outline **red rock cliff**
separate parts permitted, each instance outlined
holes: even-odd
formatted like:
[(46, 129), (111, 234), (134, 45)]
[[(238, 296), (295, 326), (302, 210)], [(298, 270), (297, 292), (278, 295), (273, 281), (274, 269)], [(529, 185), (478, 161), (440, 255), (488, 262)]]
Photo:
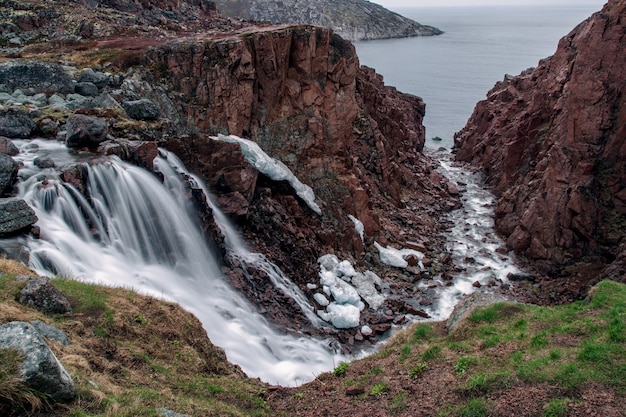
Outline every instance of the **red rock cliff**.
[[(496, 84), (484, 101), (478, 103), (466, 127), (455, 135), (457, 159), (481, 166), (487, 174), (487, 180), (499, 197), (496, 212), (497, 230), (506, 237), (507, 246), (546, 267), (544, 271), (565, 275), (564, 266), (589, 261), (597, 267), (613, 262), (624, 248), (626, 229), (626, 92), (626, 0), (611, 0), (603, 9), (581, 24), (560, 41), (555, 55), (540, 62), (538, 67)], [(624, 268), (622, 263), (610, 273), (612, 278), (623, 279)]]

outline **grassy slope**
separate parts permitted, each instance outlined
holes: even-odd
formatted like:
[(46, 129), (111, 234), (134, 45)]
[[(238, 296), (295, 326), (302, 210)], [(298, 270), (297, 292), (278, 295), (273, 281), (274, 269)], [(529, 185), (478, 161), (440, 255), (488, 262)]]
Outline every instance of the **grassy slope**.
[[(77, 383), (80, 395), (75, 403), (43, 411), (44, 415), (81, 415), (156, 416), (155, 406), (195, 416), (282, 415), (286, 416), (369, 415), (407, 415), (472, 416), (505, 415), (551, 416), (588, 415), (590, 410), (606, 416), (622, 416), (626, 406), (626, 286), (606, 281), (596, 287), (589, 301), (548, 308), (513, 304), (500, 304), (477, 310), (452, 334), (448, 336), (443, 323), (421, 323), (400, 333), (381, 351), (365, 359), (338, 366), (333, 373), (320, 375), (315, 381), (299, 388), (270, 390), (258, 381), (245, 378), (238, 369), (226, 363), (223, 353), (211, 345), (198, 320), (175, 305), (135, 294), (131, 291), (87, 285), (68, 280), (55, 280), (55, 285), (67, 295), (74, 307), (74, 315), (67, 317), (48, 317), (14, 302), (22, 283), (14, 281), (14, 274), (28, 273), (16, 264), (2, 261), (0, 270), (8, 272), (0, 276), (0, 323), (16, 320), (43, 320), (64, 330), (73, 344), (67, 347), (51, 341), (51, 346)], [(0, 414), (38, 406), (31, 393), (19, 386), (17, 398), (13, 376), (15, 369), (14, 353), (1, 350), (0, 374)]]

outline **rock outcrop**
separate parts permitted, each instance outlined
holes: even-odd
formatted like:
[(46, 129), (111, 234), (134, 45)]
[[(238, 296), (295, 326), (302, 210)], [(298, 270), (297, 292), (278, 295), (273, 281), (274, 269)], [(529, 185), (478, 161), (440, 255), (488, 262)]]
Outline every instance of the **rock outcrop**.
[(337, 1), (323, 0), (216, 0), (218, 7), (226, 16), (259, 21), (266, 21), (276, 24), (309, 24), (331, 28), (346, 40), (365, 40), (437, 35), (444, 33), (437, 28), (420, 24), (410, 19), (404, 17), (377, 4), (362, 0), (341, 0)]
[(603, 266), (617, 261), (620, 265), (613, 265), (609, 278), (623, 280), (626, 267), (619, 259), (626, 240), (626, 102), (626, 55), (623, 51), (626, 29), (623, 19), (626, 12), (626, 0), (611, 0), (601, 11), (582, 23), (561, 40), (555, 55), (540, 62), (537, 68), (528, 70), (516, 77), (507, 77), (489, 92), (486, 100), (478, 103), (466, 127), (455, 135), (457, 159), (481, 166), (487, 175), (487, 182), (499, 196), (496, 211), (496, 228), (506, 239), (507, 246), (528, 259), (543, 272), (553, 276), (567, 276), (583, 268), (579, 278), (588, 281), (596, 281)]

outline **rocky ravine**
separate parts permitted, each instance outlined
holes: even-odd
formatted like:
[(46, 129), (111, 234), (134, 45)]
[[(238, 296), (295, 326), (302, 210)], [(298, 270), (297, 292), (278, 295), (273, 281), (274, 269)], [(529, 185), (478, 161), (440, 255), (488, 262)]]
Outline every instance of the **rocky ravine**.
[(605, 277), (625, 281), (626, 198), (626, 102), (624, 97), (626, 74), (626, 56), (624, 52), (626, 0), (611, 0), (603, 9), (581, 24), (561, 40), (555, 55), (540, 62), (537, 68), (528, 70), (516, 77), (507, 77), (489, 92), (486, 100), (479, 103), (465, 128), (455, 136), (457, 160), (473, 162), (487, 173), (487, 182), (499, 196), (496, 211), (496, 228), (505, 237), (508, 248), (522, 255), (540, 272), (554, 279), (545, 281), (540, 295), (547, 301), (564, 294), (566, 299), (578, 296), (580, 289)]
[[(361, 67), (352, 45), (327, 29), (308, 26), (248, 26), (222, 18), (209, 3), (166, 3), (145, 9), (137, 3), (101, 3), (92, 15), (77, 7), (80, 17), (95, 24), (89, 40), (74, 31), (71, 3), (60, 3), (68, 15), (48, 25), (43, 17), (37, 24), (13, 33), (6, 50), (12, 58), (3, 71), (6, 116), (11, 119), (17, 102), (21, 103), (19, 114), (30, 128), (25, 136), (67, 140), (73, 146), (117, 154), (149, 168), (158, 143), (179, 155), (190, 169), (207, 181), (224, 211), (235, 220), (253, 249), (267, 255), (312, 298), (306, 284), (319, 281), (317, 258), (329, 252), (352, 261), (359, 270), (370, 269), (381, 275), (391, 288), (391, 295), (382, 309), (366, 311), (361, 317), (379, 333), (386, 332), (392, 322), (402, 322), (406, 313), (416, 313), (416, 305), (429, 303), (429, 297), (412, 283), (435, 272), (430, 270), (388, 268), (380, 262), (373, 243), (413, 248), (426, 252), (426, 266), (435, 264), (443, 251), (439, 213), (459, 206), (457, 189), (436, 171), (434, 162), (422, 154), (424, 102), (386, 86), (373, 70)], [(321, 216), (309, 209), (287, 185), (268, 180), (245, 161), (237, 145), (215, 142), (207, 136), (220, 132), (239, 135), (256, 141), (269, 155), (284, 162), (304, 183), (311, 185), (322, 208)], [(307, 331), (307, 321), (285, 296), (277, 293), (260, 270), (253, 274), (254, 285), (247, 284), (237, 267), (224, 258), (224, 272), (280, 327), (287, 325)], [(27, 60), (61, 60), (71, 67), (49, 66), (48, 73), (68, 72), (60, 88), (45, 91), (32, 84), (30, 71), (9, 71)], [(69, 135), (85, 122), (99, 128), (94, 142), (75, 142)], [(29, 2), (24, 13), (8, 13), (14, 29), (19, 27), (15, 16), (30, 15), (47, 7), (45, 3)], [(363, 337), (355, 329), (339, 332), (338, 338), (348, 344)], [(208, 234), (221, 246), (208, 209), (204, 215)], [(362, 220), (366, 233), (362, 242), (348, 214)], [(81, 187), (80, 170), (68, 169), (64, 176)], [(143, 103), (146, 115), (134, 117), (131, 106)], [(137, 16), (130, 36), (126, 31), (132, 11)], [(26, 47), (11, 39), (30, 40)], [(451, 267), (446, 264), (436, 267), (443, 272)], [(155, 27), (154, 17), (166, 22)], [(55, 99), (61, 111), (52, 104)]]
[(273, 23), (285, 23), (308, 24), (332, 28), (336, 33), (348, 40), (365, 40), (438, 35), (444, 32), (434, 27), (423, 25), (386, 9), (380, 5), (361, 0), (342, 0), (338, 1), (320, 0), (288, 0), (284, 1), (268, 0), (217, 0), (218, 9), (227, 16), (258, 21), (267, 21)]

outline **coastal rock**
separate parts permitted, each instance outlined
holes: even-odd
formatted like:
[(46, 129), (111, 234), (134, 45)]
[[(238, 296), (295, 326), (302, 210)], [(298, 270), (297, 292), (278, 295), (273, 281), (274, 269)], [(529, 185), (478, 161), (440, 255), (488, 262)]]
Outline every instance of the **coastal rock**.
[(31, 324), (24, 322), (12, 322), (0, 326), (0, 348), (10, 348), (20, 351), (24, 356), (21, 365), (21, 379), (27, 386), (36, 391), (48, 395), (53, 402), (68, 402), (75, 398), (76, 392), (73, 380), (45, 342), (41, 335)]
[(23, 231), (37, 222), (37, 218), (35, 213), (31, 207), (22, 199), (12, 198), (4, 199), (0, 199), (0, 236), (6, 236), (15, 234)]
[(323, 0), (233, 0), (217, 0), (218, 7), (226, 16), (259, 21), (267, 21), (272, 23), (307, 24), (329, 27), (346, 40), (365, 40), (436, 35), (444, 33), (437, 28), (420, 24), (410, 19), (404, 17), (377, 4), (361, 0), (341, 0), (337, 1)]
[(619, 260), (620, 247), (626, 240), (626, 206), (623, 201), (626, 191), (626, 111), (626, 55), (622, 53), (626, 30), (622, 20), (626, 10), (626, 2), (615, 0), (581, 24), (561, 40), (554, 55), (516, 77), (507, 77), (489, 92), (486, 100), (478, 103), (466, 127), (454, 136), (457, 159), (481, 166), (487, 175), (487, 182), (499, 197), (496, 208), (496, 229), (506, 240), (507, 248), (522, 254), (544, 273), (556, 277), (571, 264), (597, 264), (600, 268), (588, 268), (585, 273), (575, 274), (583, 287), (598, 280), (598, 272), (602, 266)]
[(72, 147), (84, 147), (82, 146), (93, 147), (107, 139), (108, 129), (107, 124), (99, 118), (88, 116), (81, 114), (76, 114), (69, 117), (66, 124), (66, 133), (67, 131), (66, 142), (67, 146)]

